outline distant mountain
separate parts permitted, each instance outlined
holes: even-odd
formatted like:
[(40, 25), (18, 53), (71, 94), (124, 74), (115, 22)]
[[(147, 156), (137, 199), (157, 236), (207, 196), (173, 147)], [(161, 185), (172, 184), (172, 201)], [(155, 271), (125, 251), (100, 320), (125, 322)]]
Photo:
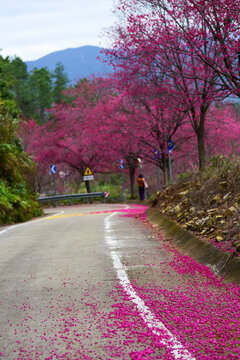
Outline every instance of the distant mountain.
[(106, 74), (113, 71), (111, 67), (97, 59), (98, 56), (104, 56), (100, 54), (101, 48), (96, 46), (83, 46), (76, 48), (71, 48), (51, 53), (37, 60), (31, 61), (26, 61), (28, 71), (30, 71), (34, 68), (41, 69), (39, 68), (47, 67), (50, 71), (54, 71), (57, 62), (61, 62), (64, 66), (66, 72), (70, 81), (73, 83), (77, 81), (82, 78), (95, 74), (97, 76)]

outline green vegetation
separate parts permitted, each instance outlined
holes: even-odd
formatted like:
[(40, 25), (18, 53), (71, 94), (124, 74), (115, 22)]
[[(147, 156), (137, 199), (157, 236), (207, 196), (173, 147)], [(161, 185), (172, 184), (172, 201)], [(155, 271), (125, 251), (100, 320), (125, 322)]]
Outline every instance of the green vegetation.
[[(112, 174), (110, 175), (106, 175), (101, 180), (101, 175), (98, 175), (98, 179), (91, 181), (91, 192), (107, 192), (109, 193), (109, 197), (106, 202), (112, 202), (121, 201), (122, 199), (122, 193), (121, 176), (116, 174)], [(84, 181), (80, 186), (79, 191), (79, 193), (85, 193), (86, 191), (86, 186)], [(126, 187), (125, 192), (126, 200), (130, 199), (130, 194), (129, 190), (126, 185)]]
[(45, 123), (49, 118), (49, 114), (45, 109), (50, 109), (53, 103), (59, 103), (63, 97), (62, 91), (66, 89), (69, 81), (67, 76), (61, 63), (57, 63), (54, 72), (52, 73), (46, 68), (39, 69), (35, 68), (29, 73), (28, 73), (26, 64), (18, 57), (11, 59), (1, 59), (2, 66), (1, 81), (6, 81), (9, 89), (14, 97), (16, 103), (23, 118), (32, 118), (40, 124)]
[(0, 224), (10, 223), (24, 221), (36, 216), (40, 215), (42, 211), (35, 199), (25, 179), (25, 174), (34, 171), (34, 164), (28, 156), (23, 150), (21, 143), (16, 134), (19, 122), (18, 113), (18, 109), (14, 98), (13, 85), (17, 83), (9, 69), (9, 59), (0, 58)]
[(66, 87), (69, 81), (67, 74), (64, 71), (64, 66), (59, 62), (58, 62), (52, 75), (53, 80), (54, 78), (53, 89), (53, 99), (55, 103), (60, 103), (63, 98), (63, 91), (66, 90)]

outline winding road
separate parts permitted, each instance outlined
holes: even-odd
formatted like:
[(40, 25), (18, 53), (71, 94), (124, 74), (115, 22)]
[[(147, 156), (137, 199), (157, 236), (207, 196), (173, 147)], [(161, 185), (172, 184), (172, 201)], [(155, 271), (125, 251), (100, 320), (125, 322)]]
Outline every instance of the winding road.
[(13, 360), (62, 359), (68, 360), (153, 359), (225, 359), (240, 359), (240, 307), (239, 286), (232, 284), (226, 284), (208, 269), (181, 253), (157, 228), (146, 219), (144, 206), (136, 205), (111, 204), (94, 204), (48, 209), (45, 217), (22, 224), (0, 228), (0, 358)]

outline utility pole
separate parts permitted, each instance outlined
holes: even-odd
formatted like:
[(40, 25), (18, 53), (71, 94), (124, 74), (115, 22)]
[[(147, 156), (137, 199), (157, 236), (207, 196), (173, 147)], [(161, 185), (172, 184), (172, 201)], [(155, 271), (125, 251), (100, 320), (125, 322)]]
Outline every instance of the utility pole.
[(124, 173), (124, 171), (123, 170), (125, 166), (123, 160), (119, 160), (120, 165), (119, 166), (121, 170), (121, 174), (122, 190), (122, 200), (125, 202), (126, 201), (125, 190)]

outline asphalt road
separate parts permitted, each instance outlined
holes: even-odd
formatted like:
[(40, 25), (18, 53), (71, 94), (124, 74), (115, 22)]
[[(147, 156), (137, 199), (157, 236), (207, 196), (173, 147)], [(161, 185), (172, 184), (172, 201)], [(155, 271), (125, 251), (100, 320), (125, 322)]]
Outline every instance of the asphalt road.
[(220, 285), (214, 276), (204, 268), (194, 268), (194, 262), (184, 257), (142, 217), (143, 208), (136, 206), (100, 204), (50, 209), (44, 218), (18, 225), (0, 229), (0, 358), (17, 360), (32, 359), (82, 359), (94, 360), (127, 359), (236, 359), (240, 358), (239, 345), (239, 297), (238, 288)]

